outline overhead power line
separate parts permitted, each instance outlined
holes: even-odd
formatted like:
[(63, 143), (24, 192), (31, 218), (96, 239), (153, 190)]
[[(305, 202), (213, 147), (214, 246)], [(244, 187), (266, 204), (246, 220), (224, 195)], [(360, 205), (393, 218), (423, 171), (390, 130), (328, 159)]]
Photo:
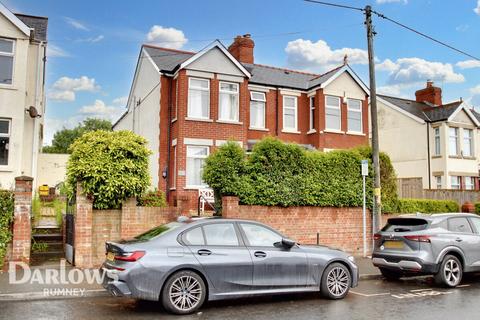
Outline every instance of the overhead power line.
[(360, 11), (364, 11), (364, 8), (350, 6), (334, 3), (327, 2), (314, 0), (305, 0), (303, 1), (319, 4), (329, 6), (342, 8), (347, 9), (357, 10)]

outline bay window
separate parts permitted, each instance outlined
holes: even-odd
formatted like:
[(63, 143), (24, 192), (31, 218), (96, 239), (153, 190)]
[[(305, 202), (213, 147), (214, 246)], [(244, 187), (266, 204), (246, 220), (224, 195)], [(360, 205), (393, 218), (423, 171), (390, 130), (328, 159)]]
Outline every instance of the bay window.
[(440, 141), (441, 143), (440, 133), (440, 129), (441, 128), (437, 127), (433, 129), (434, 131), (434, 155), (436, 156), (440, 156), (441, 154), (441, 148)]
[(463, 138), (462, 155), (468, 157), (472, 157), (474, 156), (473, 147), (473, 130), (471, 129), (463, 129)]
[(4, 165), (4, 166), (8, 165), (10, 139), (11, 125), (11, 120), (5, 119), (0, 119), (0, 165)]
[(187, 146), (187, 152), (186, 175), (186, 188), (198, 188), (205, 187), (206, 185), (202, 178), (203, 168), (205, 160), (209, 154), (209, 146)]
[(210, 81), (206, 79), (189, 78), (188, 101), (188, 118), (205, 119), (210, 119)]
[(468, 177), (464, 177), (465, 185), (465, 189), (468, 190), (474, 190), (475, 188), (475, 186), (474, 177), (466, 176)]
[(220, 82), (219, 95), (219, 120), (237, 122), (239, 121), (239, 85), (235, 83)]
[(440, 176), (435, 176), (436, 185), (436, 189), (442, 189), (442, 177)]
[(325, 108), (326, 120), (326, 129), (341, 131), (341, 102), (339, 97), (330, 96), (326, 96), (326, 104)]
[(458, 131), (459, 129), (455, 127), (450, 127), (449, 130), (449, 155), (453, 156), (457, 156), (459, 152), (459, 151), (458, 144), (459, 146), (458, 139)]
[(293, 96), (283, 96), (283, 130), (293, 132), (297, 132), (298, 130), (297, 113), (297, 97)]
[(347, 103), (348, 107), (347, 117), (348, 127), (348, 131), (353, 132), (361, 133), (363, 132), (362, 119), (362, 104), (361, 100), (349, 99)]
[(460, 177), (458, 176), (451, 176), (451, 189), (455, 189), (457, 190), (461, 189)]
[(266, 100), (265, 93), (259, 92), (250, 92), (251, 99), (250, 104), (250, 128), (265, 129), (265, 110)]
[(15, 41), (10, 39), (0, 38), (0, 85), (11, 85), (13, 82), (13, 75), (14, 55)]

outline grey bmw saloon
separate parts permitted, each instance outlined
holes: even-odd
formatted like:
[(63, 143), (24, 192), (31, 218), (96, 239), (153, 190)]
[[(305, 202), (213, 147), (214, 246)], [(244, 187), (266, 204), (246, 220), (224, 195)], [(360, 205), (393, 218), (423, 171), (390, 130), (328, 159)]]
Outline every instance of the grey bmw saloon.
[(252, 221), (210, 218), (206, 219), (192, 219), (184, 218), (155, 228), (130, 240), (106, 243), (107, 258), (101, 269), (105, 272), (104, 287), (113, 295), (149, 300), (160, 301), (167, 311), (178, 314), (192, 313), (202, 306), (205, 300), (215, 300), (260, 295), (312, 291), (320, 291), (323, 296), (332, 299), (340, 299), (346, 296), (350, 288), (356, 286), (358, 281), (358, 269), (352, 257), (341, 251), (320, 246), (305, 246), (288, 239), (268, 226)]

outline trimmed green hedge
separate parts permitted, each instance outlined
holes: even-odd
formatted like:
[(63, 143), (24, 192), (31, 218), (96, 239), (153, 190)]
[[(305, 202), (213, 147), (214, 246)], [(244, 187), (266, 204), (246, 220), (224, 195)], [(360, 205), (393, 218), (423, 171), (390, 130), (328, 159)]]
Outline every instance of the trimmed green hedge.
[[(275, 206), (331, 206), (335, 207), (362, 206), (362, 190), (361, 159), (371, 159), (371, 150), (367, 147), (325, 153), (316, 151), (307, 151), (297, 144), (286, 144), (277, 139), (267, 137), (255, 145), (249, 157), (236, 142), (229, 142), (221, 147), (207, 158), (204, 168), (203, 178), (206, 183), (215, 190), (216, 200), (225, 195), (234, 195), (239, 197), (241, 203), (245, 204)], [(395, 173), (388, 157), (383, 153), (381, 159), (382, 181), (382, 189), (388, 191), (383, 194), (382, 202), (390, 206), (397, 201)], [(370, 175), (367, 179), (367, 200), (370, 208), (373, 196), (372, 183), (373, 169), (370, 162)]]
[(398, 199), (398, 208), (397, 212), (402, 213), (414, 213), (418, 212), (423, 213), (440, 213), (455, 212), (459, 212), (459, 206), (456, 201), (446, 200), (415, 199)]
[(474, 204), (475, 208), (475, 213), (480, 215), (480, 202), (478, 202)]
[(12, 227), (14, 208), (14, 196), (13, 192), (6, 190), (0, 190), (0, 270), (2, 269), (8, 243), (12, 240)]
[(163, 192), (156, 190), (152, 191), (149, 191), (137, 198), (137, 206), (154, 207), (165, 207), (167, 206), (165, 194)]

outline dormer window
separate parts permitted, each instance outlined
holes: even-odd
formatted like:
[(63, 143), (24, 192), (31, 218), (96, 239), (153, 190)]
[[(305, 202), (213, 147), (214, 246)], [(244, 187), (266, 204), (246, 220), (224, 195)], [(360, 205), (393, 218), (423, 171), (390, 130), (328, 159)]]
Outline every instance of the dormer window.
[(14, 56), (14, 52), (15, 42), (16, 41), (4, 38), (0, 38), (0, 85), (11, 85), (13, 82), (13, 74)]

